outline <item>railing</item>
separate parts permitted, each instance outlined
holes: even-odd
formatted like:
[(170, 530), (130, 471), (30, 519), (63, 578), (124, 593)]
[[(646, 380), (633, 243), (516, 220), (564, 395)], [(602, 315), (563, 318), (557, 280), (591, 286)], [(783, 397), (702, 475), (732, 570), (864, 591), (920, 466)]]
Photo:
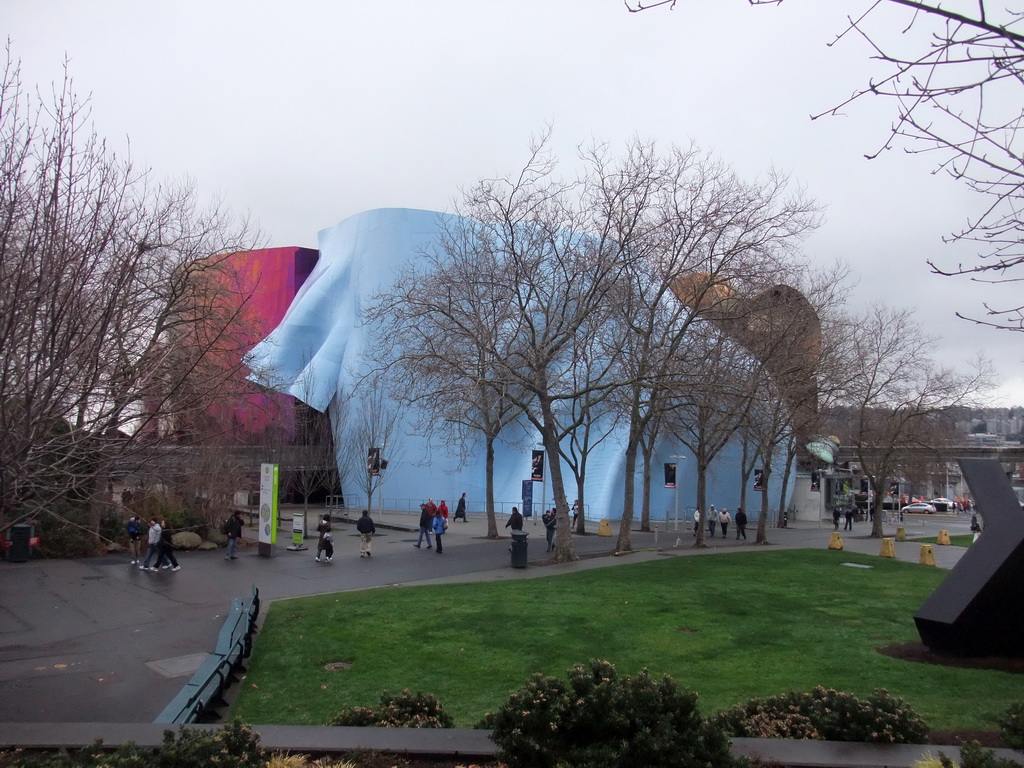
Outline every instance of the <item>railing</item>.
[(223, 704), (222, 695), (234, 679), (233, 673), (251, 653), (251, 638), (260, 607), (259, 592), (254, 584), (250, 599), (234, 598), (230, 613), (219, 633), (216, 648), (207, 658), (184, 687), (155, 719), (154, 723), (185, 724), (199, 722), (209, 707)]
[[(421, 505), (427, 498), (405, 498), (387, 497), (381, 498), (375, 495), (371, 512), (376, 517), (381, 512), (392, 512), (418, 513)], [(354, 510), (357, 517), (360, 510), (366, 507), (366, 497), (353, 492), (346, 497), (346, 504), (337, 502), (341, 497), (327, 497), (326, 509), (345, 509), (347, 504), (348, 509)], [(496, 515), (510, 515), (513, 506), (522, 510), (523, 505), (521, 500), (509, 501), (496, 500), (494, 504)], [(485, 515), (483, 501), (479, 504), (469, 507), (468, 515)], [(453, 515), (458, 501), (457, 497), (453, 499), (446, 499), (450, 514)], [(542, 511), (542, 501), (535, 499), (533, 504), (535, 513), (539, 518)], [(584, 506), (584, 518), (590, 520), (587, 505)], [(554, 500), (548, 497), (547, 502), (550, 507), (554, 505)], [(440, 503), (440, 497), (434, 497), (435, 503)]]

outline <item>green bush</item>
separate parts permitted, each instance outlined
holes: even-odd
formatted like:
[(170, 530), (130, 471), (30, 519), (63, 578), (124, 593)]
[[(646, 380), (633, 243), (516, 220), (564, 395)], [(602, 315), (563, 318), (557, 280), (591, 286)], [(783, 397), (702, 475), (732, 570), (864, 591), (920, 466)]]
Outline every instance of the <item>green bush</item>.
[(88, 528), (89, 521), (87, 511), (82, 507), (66, 503), (58, 503), (50, 507), (55, 514), (42, 514), (36, 520), (36, 532), (41, 541), (36, 551), (37, 555), (46, 558), (67, 558), (84, 557), (94, 555), (99, 547), (97, 538)]
[(633, 677), (620, 677), (611, 663), (593, 659), (587, 668), (579, 664), (568, 671), (568, 682), (535, 674), (520, 691), (512, 693), (498, 711), (486, 717), (482, 726), (493, 729), (492, 737), (499, 748), (499, 759), (512, 768), (569, 768), (573, 766), (592, 768), (611, 768), (615, 766), (661, 766), (698, 765), (709, 768), (735, 766), (725, 735), (702, 720), (696, 707), (697, 695), (679, 689), (668, 675), (657, 681), (645, 670)]
[(763, 699), (755, 699), (727, 710), (713, 718), (712, 722), (730, 736), (802, 738), (871, 743), (925, 743), (928, 732), (926, 724), (903, 699), (896, 699), (880, 688), (866, 699), (820, 687), (808, 692), (793, 692)]
[(1001, 738), (1010, 748), (1020, 751), (1024, 751), (1024, 702), (1019, 702), (1010, 706), (999, 721)]
[(454, 718), (445, 711), (435, 696), (418, 692), (414, 694), (407, 689), (398, 694), (382, 693), (379, 707), (375, 709), (364, 707), (352, 707), (344, 709), (330, 721), (329, 725), (342, 726), (360, 726), (430, 728), (454, 728)]
[(215, 731), (210, 731), (181, 728), (178, 732), (165, 731), (162, 745), (155, 755), (151, 750), (140, 748), (129, 742), (113, 750), (106, 749), (98, 742), (88, 748), (68, 753), (53, 753), (45, 754), (14, 751), (0, 754), (0, 765), (4, 768), (208, 768), (265, 768), (268, 758), (258, 744), (258, 737), (248, 728), (236, 722)]
[(180, 728), (177, 734), (165, 730), (163, 743), (159, 753), (156, 768), (263, 768), (267, 761), (264, 751), (259, 745), (259, 738), (251, 729), (236, 721), (212, 733), (205, 731)]
[(983, 747), (974, 740), (960, 747), (961, 761), (959, 765), (943, 753), (939, 752), (939, 758), (942, 768), (1019, 768), (1019, 764), (1015, 761), (998, 757), (994, 750)]

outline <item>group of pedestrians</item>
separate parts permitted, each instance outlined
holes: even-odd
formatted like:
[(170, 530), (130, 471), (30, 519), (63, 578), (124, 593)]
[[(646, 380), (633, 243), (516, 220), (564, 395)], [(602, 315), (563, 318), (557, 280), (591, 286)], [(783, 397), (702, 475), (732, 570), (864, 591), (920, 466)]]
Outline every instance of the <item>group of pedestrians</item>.
[[(445, 500), (441, 500), (440, 505), (435, 504), (432, 497), (420, 505), (419, 537), (415, 547), (420, 549), (425, 538), (427, 549), (434, 549), (439, 554), (443, 554), (443, 537), (447, 530), (449, 522), (449, 511)], [(454, 520), (462, 519), (466, 523), (466, 494), (463, 493), (456, 505)], [(431, 543), (431, 534), (433, 534), (435, 547)]]
[(141, 553), (141, 541), (144, 530), (142, 520), (135, 516), (131, 516), (126, 525), (132, 556), (131, 565), (138, 565), (140, 570), (150, 572), (155, 572), (161, 568), (179, 572), (180, 566), (175, 558), (172, 531), (167, 525), (165, 520), (150, 519), (147, 537), (147, 548), (145, 556), (140, 563)]
[[(140, 517), (130, 516), (126, 525), (132, 559), (130, 565), (138, 565), (140, 570), (154, 572), (162, 568), (178, 571), (180, 567), (175, 556), (171, 530), (164, 521), (151, 520), (147, 534), (144, 521)], [(443, 499), (438, 506), (431, 497), (421, 508), (419, 541), (413, 546), (420, 548), (425, 537), (427, 549), (435, 549), (438, 554), (443, 554), (443, 538), (449, 524), (449, 509)], [(330, 516), (324, 514), (317, 526), (318, 537), (315, 562), (332, 563), (334, 553), (332, 523)], [(221, 526), (221, 531), (227, 538), (225, 560), (236, 560), (238, 543), (242, 537), (244, 522), (240, 512), (236, 510)], [(372, 543), (376, 528), (368, 510), (364, 510), (355, 526), (360, 536), (360, 557), (372, 558)], [(464, 492), (457, 503), (453, 519), (468, 522), (466, 495)], [(142, 554), (142, 539), (145, 534), (147, 547), (144, 558)]]
[[(317, 527), (318, 537), (317, 549), (314, 562), (320, 563), (323, 556), (325, 563), (332, 563), (334, 554), (332, 525), (330, 516), (324, 515)], [(376, 528), (368, 510), (364, 509), (356, 524), (356, 528), (360, 536), (360, 557), (372, 558), (372, 543)]]
[(736, 540), (746, 540), (747, 517), (742, 508), (737, 508), (735, 521), (726, 507), (719, 512), (714, 505), (710, 505), (706, 516), (702, 516), (700, 510), (695, 510), (693, 518), (694, 524), (693, 533), (696, 538), (702, 522), (705, 518), (710, 537), (715, 537), (716, 527), (721, 533), (722, 538), (727, 538), (729, 525), (735, 522)]

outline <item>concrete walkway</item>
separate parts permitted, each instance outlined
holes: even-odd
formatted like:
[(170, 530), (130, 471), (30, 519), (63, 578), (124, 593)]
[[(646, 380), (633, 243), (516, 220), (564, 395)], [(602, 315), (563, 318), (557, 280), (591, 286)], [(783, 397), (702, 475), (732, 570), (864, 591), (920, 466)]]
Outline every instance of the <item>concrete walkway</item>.
[[(127, 555), (65, 561), (0, 562), (0, 723), (68, 723), (149, 724), (181, 688), (214, 644), (232, 597), (248, 595), (256, 584), (264, 601), (391, 585), (527, 579), (671, 556), (706, 556), (737, 550), (760, 551), (751, 525), (746, 542), (730, 536), (709, 539), (706, 549), (696, 550), (691, 528), (658, 522), (656, 532), (632, 532), (633, 554), (588, 558), (569, 564), (547, 565), (543, 525), (528, 519), (530, 567), (512, 569), (505, 518), (498, 522), (500, 540), (488, 540), (485, 516), (472, 514), (468, 523), (452, 522), (444, 541), (444, 553), (415, 548), (419, 514), (388, 512), (373, 514), (378, 527), (371, 558), (359, 558), (355, 528), (338, 523), (333, 564), (314, 563), (315, 539), (306, 540), (310, 550), (289, 552), (290, 524), (284, 522), (274, 558), (259, 557), (254, 546), (244, 548), (238, 561), (225, 561), (222, 552), (179, 552), (180, 571), (143, 572), (129, 565)], [(768, 529), (769, 545), (782, 548), (826, 548), (832, 524), (793, 522), (787, 529)], [(907, 520), (907, 536), (934, 536), (941, 527), (953, 534), (968, 532), (969, 517), (927, 516)], [(879, 555), (881, 543), (869, 537), (868, 523), (856, 523), (854, 532), (844, 534), (845, 551)], [(617, 539), (589, 534), (572, 538), (579, 554), (610, 553)], [(937, 566), (950, 569), (965, 549), (934, 546)], [(896, 542), (897, 558), (917, 563), (920, 544)], [(895, 525), (886, 525), (887, 535), (895, 533)], [(588, 520), (588, 528), (597, 531), (597, 522)], [(310, 521), (323, 510), (310, 510)]]

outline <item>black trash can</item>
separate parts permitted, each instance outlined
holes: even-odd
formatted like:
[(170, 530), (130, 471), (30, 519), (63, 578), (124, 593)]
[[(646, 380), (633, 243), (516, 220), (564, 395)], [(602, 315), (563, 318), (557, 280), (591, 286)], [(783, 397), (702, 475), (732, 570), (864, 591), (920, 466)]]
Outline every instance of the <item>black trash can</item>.
[(34, 526), (30, 524), (15, 524), (10, 527), (8, 534), (9, 538), (9, 542), (7, 550), (7, 560), (14, 562), (27, 562), (31, 557), (31, 540), (34, 536)]
[(528, 533), (524, 531), (514, 531), (511, 532), (512, 539), (511, 548), (511, 566), (515, 568), (523, 568), (527, 567), (527, 556), (528, 548), (527, 541)]

